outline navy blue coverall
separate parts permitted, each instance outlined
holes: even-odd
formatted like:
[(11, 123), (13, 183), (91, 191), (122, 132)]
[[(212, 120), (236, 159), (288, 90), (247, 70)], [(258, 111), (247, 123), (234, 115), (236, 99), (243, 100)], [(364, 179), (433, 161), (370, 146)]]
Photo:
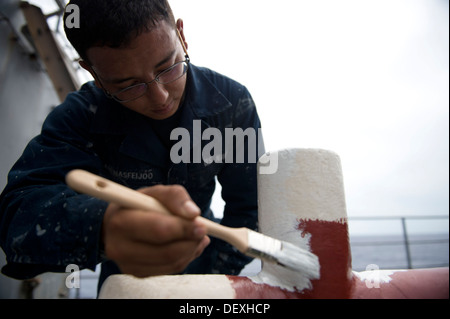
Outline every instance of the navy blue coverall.
[[(226, 204), (221, 223), (228, 226), (257, 229), (257, 164), (247, 156), (243, 164), (236, 161), (225, 163), (224, 154), (215, 154), (216, 162), (194, 161), (194, 154), (190, 154), (190, 162), (172, 163), (169, 153), (176, 140), (170, 141), (168, 128), (184, 127), (194, 139), (194, 123), (201, 123), (202, 132), (209, 127), (219, 129), (225, 140), (225, 129), (235, 128), (259, 130), (260, 122), (253, 99), (245, 87), (230, 79), (211, 70), (190, 65), (188, 74), (184, 101), (180, 107), (176, 120), (171, 119), (166, 123), (152, 120), (130, 110), (109, 98), (91, 82), (87, 83), (77, 92), (69, 94), (64, 102), (49, 114), (43, 125), (41, 133), (30, 142), (8, 175), (8, 183), (0, 196), (0, 242), (7, 258), (7, 263), (2, 270), (5, 275), (18, 279), (28, 279), (44, 272), (65, 272), (67, 265), (74, 264), (83, 269), (95, 269), (96, 265), (102, 263), (100, 285), (108, 275), (120, 272), (114, 263), (105, 259), (102, 249), (101, 232), (103, 216), (107, 206), (106, 202), (77, 193), (67, 187), (65, 183), (65, 175), (72, 169), (84, 169), (135, 189), (160, 184), (178, 184), (185, 187), (206, 218), (215, 219), (210, 207), (217, 179), (222, 187), (222, 197)], [(188, 266), (184, 273), (210, 274), (215, 273), (237, 275), (250, 260), (229, 245), (212, 237), (211, 242), (202, 255)], [(264, 152), (260, 138), (257, 157)], [(235, 154), (242, 150), (242, 146), (233, 145)], [(212, 141), (202, 140), (202, 148)], [(253, 142), (246, 140), (244, 148)]]

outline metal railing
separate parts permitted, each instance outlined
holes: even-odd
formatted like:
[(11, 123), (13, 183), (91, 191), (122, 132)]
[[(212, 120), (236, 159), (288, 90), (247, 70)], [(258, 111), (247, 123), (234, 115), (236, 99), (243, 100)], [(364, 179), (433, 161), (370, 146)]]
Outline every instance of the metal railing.
[[(366, 222), (375, 221), (401, 221), (401, 240), (385, 241), (374, 241), (352, 242), (351, 246), (386, 246), (403, 245), (405, 251), (407, 264), (408, 269), (413, 269), (413, 260), (411, 252), (411, 246), (418, 245), (427, 245), (448, 244), (449, 242), (448, 236), (446, 239), (431, 239), (411, 240), (407, 225), (407, 220), (447, 220), (447, 226), (448, 224), (449, 216), (443, 215), (423, 215), (419, 216), (389, 216), (349, 217), (349, 222), (356, 221), (368, 221)], [(447, 264), (431, 265), (430, 266), (448, 266), (448, 262)]]

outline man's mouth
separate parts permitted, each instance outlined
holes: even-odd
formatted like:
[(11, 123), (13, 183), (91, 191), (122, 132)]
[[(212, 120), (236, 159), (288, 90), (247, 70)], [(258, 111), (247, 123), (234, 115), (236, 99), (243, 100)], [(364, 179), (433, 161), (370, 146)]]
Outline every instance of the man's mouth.
[(172, 112), (174, 107), (174, 101), (171, 102), (161, 107), (153, 110), (154, 113), (161, 115), (167, 114)]

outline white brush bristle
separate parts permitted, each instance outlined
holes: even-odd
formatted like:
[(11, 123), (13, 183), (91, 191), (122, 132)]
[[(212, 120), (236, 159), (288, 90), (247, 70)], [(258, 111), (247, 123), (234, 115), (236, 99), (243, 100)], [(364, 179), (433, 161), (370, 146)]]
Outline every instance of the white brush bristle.
[(274, 263), (294, 271), (302, 273), (302, 275), (309, 279), (320, 279), (320, 266), (318, 258), (316, 255), (306, 250), (287, 242), (278, 240), (253, 231), (249, 231), (248, 236), (248, 243), (249, 247), (246, 253), (251, 256), (262, 259), (264, 261)]
[(320, 266), (318, 256), (306, 250), (287, 242), (282, 242), (282, 249), (276, 254), (276, 258), (279, 264), (293, 270), (302, 272), (303, 275), (309, 279), (320, 279)]

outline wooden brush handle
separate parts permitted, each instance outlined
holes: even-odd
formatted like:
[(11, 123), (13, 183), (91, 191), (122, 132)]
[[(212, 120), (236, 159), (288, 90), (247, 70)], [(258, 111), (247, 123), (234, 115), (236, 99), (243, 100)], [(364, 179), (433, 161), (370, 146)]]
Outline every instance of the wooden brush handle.
[[(157, 200), (150, 196), (131, 189), (104, 178), (83, 170), (72, 170), (66, 177), (66, 182), (71, 188), (80, 193), (86, 194), (111, 203), (115, 203), (123, 207), (150, 211), (168, 215), (173, 215), (170, 211)], [(210, 235), (226, 241), (236, 247), (239, 251), (244, 252), (248, 249), (248, 229), (244, 228), (229, 228), (200, 216), (196, 218), (206, 227), (208, 235)]]

